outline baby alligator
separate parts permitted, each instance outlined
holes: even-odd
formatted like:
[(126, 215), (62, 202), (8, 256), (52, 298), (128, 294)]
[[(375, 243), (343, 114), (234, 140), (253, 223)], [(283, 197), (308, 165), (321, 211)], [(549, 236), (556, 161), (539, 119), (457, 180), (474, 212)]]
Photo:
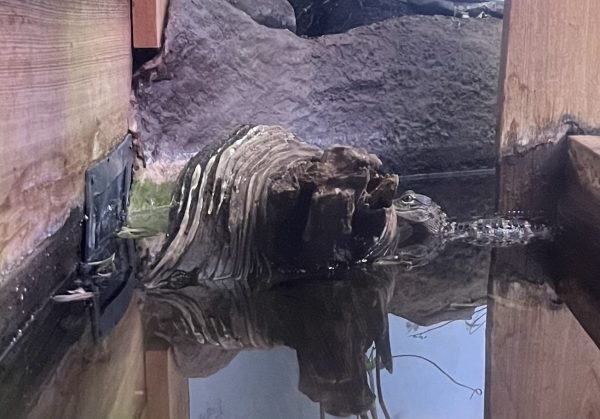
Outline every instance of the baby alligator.
[(397, 217), (397, 224), (406, 223), (413, 225), (422, 225), (428, 234), (416, 244), (402, 245), (407, 242), (408, 237), (400, 237), (396, 242), (396, 248), (376, 260), (375, 264), (381, 265), (398, 263), (410, 268), (427, 264), (441, 252), (448, 242), (458, 241), (478, 246), (501, 247), (507, 247), (527, 244), (535, 239), (549, 239), (553, 236), (550, 228), (543, 224), (533, 224), (521, 217), (498, 217), (482, 218), (470, 221), (450, 221), (447, 215), (436, 202), (426, 196), (409, 190), (393, 201), (392, 207)]
[(449, 221), (447, 216), (440, 206), (428, 197), (408, 190), (392, 203), (397, 216), (410, 222), (423, 224), (429, 233), (440, 236), (447, 241), (461, 241), (476, 245), (497, 247), (501, 247), (527, 244), (533, 239), (550, 239), (551, 231), (545, 224), (533, 224), (526, 220), (519, 217), (508, 218), (500, 217), (482, 218), (470, 221)]

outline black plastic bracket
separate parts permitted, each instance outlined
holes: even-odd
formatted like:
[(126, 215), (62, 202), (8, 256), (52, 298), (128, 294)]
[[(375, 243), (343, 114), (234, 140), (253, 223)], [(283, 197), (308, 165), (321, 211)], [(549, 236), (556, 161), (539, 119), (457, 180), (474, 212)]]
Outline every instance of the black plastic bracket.
[[(136, 284), (135, 276), (136, 260), (135, 247), (132, 241), (120, 239), (115, 235), (126, 220), (132, 180), (133, 153), (132, 148), (132, 137), (128, 134), (123, 141), (111, 154), (88, 169), (85, 175), (85, 211), (83, 257), (80, 271), (84, 287), (94, 292), (92, 308), (92, 323), (95, 337), (99, 338), (106, 335), (116, 324), (123, 315), (128, 306)], [(95, 275), (90, 268), (95, 262), (114, 258), (113, 267), (108, 274)]]

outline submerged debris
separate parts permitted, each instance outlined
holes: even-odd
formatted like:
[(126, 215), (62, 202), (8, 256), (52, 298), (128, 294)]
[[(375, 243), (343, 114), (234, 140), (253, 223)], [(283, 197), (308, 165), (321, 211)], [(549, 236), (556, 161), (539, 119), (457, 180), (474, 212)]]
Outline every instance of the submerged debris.
[(58, 303), (72, 302), (77, 301), (83, 301), (91, 299), (94, 297), (94, 293), (89, 291), (84, 290), (81, 286), (73, 290), (68, 290), (66, 294), (55, 295), (51, 297), (52, 300)]

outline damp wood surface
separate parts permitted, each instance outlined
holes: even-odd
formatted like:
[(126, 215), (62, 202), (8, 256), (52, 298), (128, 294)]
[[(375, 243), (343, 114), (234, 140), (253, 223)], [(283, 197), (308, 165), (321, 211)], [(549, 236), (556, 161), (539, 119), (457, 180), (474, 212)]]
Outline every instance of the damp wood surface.
[(0, 149), (0, 273), (6, 274), (16, 263), (62, 225), (71, 208), (83, 203), (84, 171), (91, 163), (107, 154), (122, 138), (127, 131), (127, 118), (131, 80), (131, 31), (129, 2), (117, 0), (68, 0), (62, 1), (0, 0)]
[(486, 419), (521, 419), (538, 418), (553, 419), (576, 418), (600, 418), (600, 351), (569, 309), (565, 305), (554, 307), (544, 296), (538, 285), (523, 283), (506, 288), (500, 285), (499, 280), (492, 279), (491, 286), (492, 301), (488, 306), (486, 401)]

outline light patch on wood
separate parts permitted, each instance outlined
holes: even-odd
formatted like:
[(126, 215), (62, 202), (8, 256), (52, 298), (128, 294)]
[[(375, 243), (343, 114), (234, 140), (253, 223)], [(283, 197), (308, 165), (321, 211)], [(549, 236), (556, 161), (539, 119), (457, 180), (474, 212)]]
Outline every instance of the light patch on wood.
[(0, 3), (0, 122), (0, 272), (4, 272), (61, 226), (70, 208), (83, 202), (84, 171), (91, 163), (107, 154), (127, 132), (127, 118), (131, 80), (131, 31), (129, 3), (117, 0), (71, 0), (57, 1), (7, 0)]

